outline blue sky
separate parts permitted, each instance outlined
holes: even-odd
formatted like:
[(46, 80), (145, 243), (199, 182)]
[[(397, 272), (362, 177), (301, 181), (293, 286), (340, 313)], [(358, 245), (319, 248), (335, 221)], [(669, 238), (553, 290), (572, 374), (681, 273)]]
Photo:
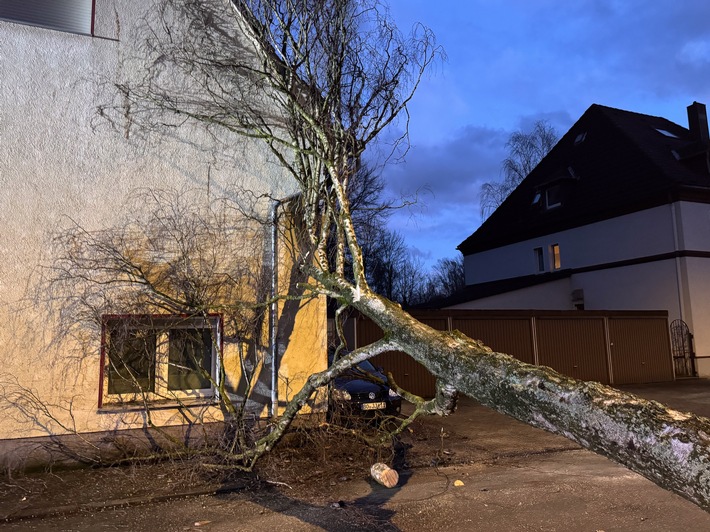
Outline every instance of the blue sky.
[(391, 14), (402, 31), (407, 31), (418, 21), (433, 29), (448, 58), (434, 67), (418, 91), (410, 108), (411, 148), (402, 163), (388, 165), (384, 170), (388, 193), (395, 197), (419, 192), (417, 206), (396, 212), (389, 225), (403, 234), (408, 244), (429, 265), (439, 258), (457, 255), (456, 246), (479, 226), (479, 192), (481, 183), (499, 178), (507, 138), (515, 129), (526, 129), (538, 119), (547, 119), (562, 135), (594, 103), (664, 117), (687, 127), (686, 106), (697, 100), (710, 105), (710, 2), (706, 0), (439, 0), (389, 0)]

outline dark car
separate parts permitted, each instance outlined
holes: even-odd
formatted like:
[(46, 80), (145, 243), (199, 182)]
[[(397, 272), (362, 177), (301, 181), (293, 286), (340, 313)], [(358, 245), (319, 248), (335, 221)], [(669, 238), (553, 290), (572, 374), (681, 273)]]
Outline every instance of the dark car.
[[(330, 409), (332, 413), (353, 414), (383, 413), (393, 415), (399, 414), (401, 407), (401, 397), (395, 392), (385, 385), (386, 376), (368, 361), (364, 361), (348, 370), (335, 379), (331, 384), (330, 401)], [(376, 382), (378, 378), (382, 383)]]

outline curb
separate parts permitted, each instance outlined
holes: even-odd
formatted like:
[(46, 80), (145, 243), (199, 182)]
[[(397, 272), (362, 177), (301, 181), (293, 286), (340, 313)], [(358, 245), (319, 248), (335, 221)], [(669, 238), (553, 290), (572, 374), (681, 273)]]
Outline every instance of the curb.
[(9, 523), (23, 520), (38, 519), (75, 514), (87, 511), (94, 511), (113, 508), (138, 506), (185, 498), (233, 493), (245, 489), (246, 485), (243, 483), (223, 486), (216, 488), (204, 488), (185, 491), (175, 494), (151, 495), (131, 497), (100, 502), (80, 503), (66, 505), (43, 509), (33, 508), (24, 508), (0, 518), (0, 522)]

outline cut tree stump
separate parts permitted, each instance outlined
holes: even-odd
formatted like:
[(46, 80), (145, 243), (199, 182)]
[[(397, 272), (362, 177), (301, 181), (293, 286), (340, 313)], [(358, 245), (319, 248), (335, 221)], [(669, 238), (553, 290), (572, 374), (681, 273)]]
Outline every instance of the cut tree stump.
[(371, 477), (380, 484), (388, 488), (392, 488), (397, 485), (399, 478), (398, 473), (393, 469), (383, 463), (376, 463), (371, 466)]

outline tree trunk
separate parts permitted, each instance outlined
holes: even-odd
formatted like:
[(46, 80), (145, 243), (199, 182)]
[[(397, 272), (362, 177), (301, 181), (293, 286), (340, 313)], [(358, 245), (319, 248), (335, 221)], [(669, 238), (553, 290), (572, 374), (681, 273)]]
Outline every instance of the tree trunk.
[(654, 401), (649, 401), (594, 382), (581, 381), (562, 375), (547, 367), (527, 364), (507, 355), (494, 352), (457, 331), (449, 333), (434, 330), (413, 318), (398, 306), (368, 291), (351, 304), (380, 326), (389, 340), (422, 364), (436, 377), (461, 392), (485, 405), (530, 425), (567, 437), (588, 449), (611, 459), (642, 475), (662, 487), (678, 494), (710, 511), (710, 420), (687, 413), (678, 412)]

